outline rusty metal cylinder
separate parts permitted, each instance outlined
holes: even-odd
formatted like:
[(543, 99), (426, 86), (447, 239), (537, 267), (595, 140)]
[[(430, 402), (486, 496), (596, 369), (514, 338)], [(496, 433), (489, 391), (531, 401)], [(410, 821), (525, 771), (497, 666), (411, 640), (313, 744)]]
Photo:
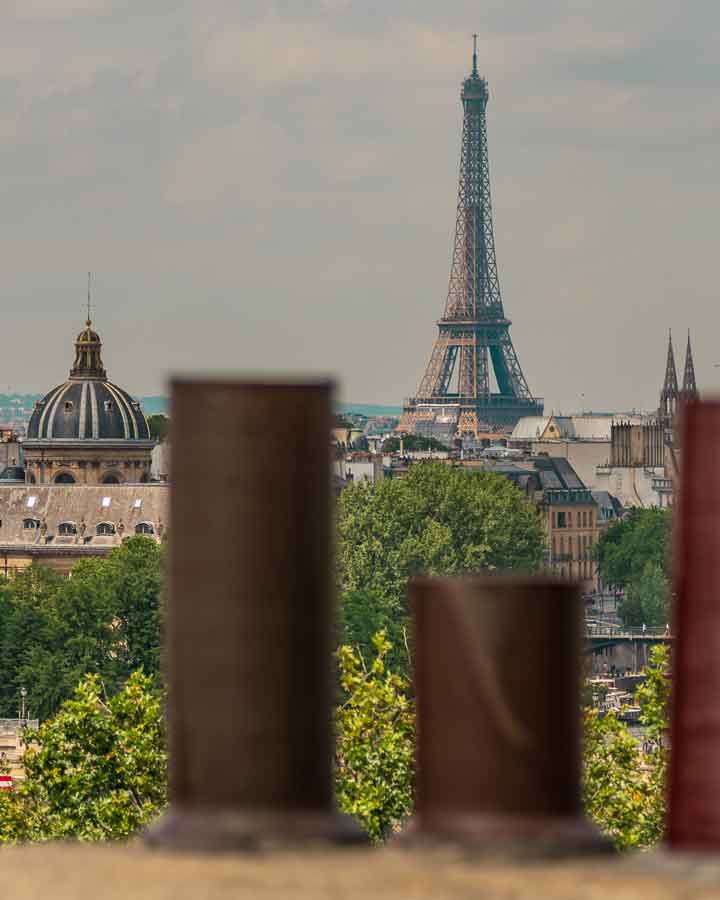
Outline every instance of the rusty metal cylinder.
[(680, 435), (680, 488), (673, 514), (674, 544), (673, 577), (675, 642), (673, 650), (670, 781), (667, 842), (670, 849), (718, 853), (720, 849), (720, 458), (717, 449), (720, 444), (720, 401), (689, 403), (683, 411)]
[(332, 386), (328, 383), (253, 383), (175, 379), (171, 385), (172, 481), (169, 557), (168, 647), (170, 782), (170, 812), (149, 834), (150, 843), (195, 849), (250, 848), (275, 841), (354, 839), (358, 831), (333, 808), (331, 761), (331, 658), (334, 621), (330, 543), (331, 497), (329, 438), (332, 419)]
[(555, 579), (514, 579), (495, 576), (461, 579), (419, 579), (412, 583), (410, 593), (415, 632), (415, 674), (418, 720), (416, 811), (406, 841), (440, 840), (513, 851), (545, 854), (605, 850), (608, 845), (582, 817), (580, 795), (580, 713), (582, 605), (578, 587)]

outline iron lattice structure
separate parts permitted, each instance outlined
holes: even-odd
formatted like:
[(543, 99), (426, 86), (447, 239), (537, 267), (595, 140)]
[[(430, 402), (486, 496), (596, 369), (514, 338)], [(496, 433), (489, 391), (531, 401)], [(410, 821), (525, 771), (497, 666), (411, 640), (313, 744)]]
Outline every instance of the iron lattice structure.
[[(492, 218), (486, 112), (489, 95), (486, 80), (477, 74), (477, 53), (474, 49), (472, 74), (463, 82), (461, 97), (464, 110), (455, 237), (447, 298), (442, 319), (438, 322), (439, 332), (416, 397), (407, 401), (400, 425), (400, 430), (415, 431), (419, 422), (433, 415), (433, 410), (457, 409), (457, 436), (479, 433), (493, 426), (514, 424), (521, 415), (542, 415), (542, 400), (533, 397), (509, 335), (510, 321), (505, 317), (497, 268)], [(491, 366), (498, 390), (493, 392), (491, 381)]]

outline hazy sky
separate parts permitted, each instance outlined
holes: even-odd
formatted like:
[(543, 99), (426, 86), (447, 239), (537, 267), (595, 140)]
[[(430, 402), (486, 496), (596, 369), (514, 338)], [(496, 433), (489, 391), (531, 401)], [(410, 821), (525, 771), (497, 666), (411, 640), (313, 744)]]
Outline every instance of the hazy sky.
[(711, 0), (487, 0), (483, 2), (355, 0), (232, 0), (0, 0), (0, 232), (4, 302), (1, 387), (44, 391), (64, 378), (72, 360), (72, 340), (82, 324), (86, 270), (94, 271), (95, 321), (105, 343), (105, 361), (112, 379), (139, 394), (162, 390), (169, 371), (325, 371), (337, 374), (345, 400), (394, 403), (417, 388), (444, 304), (454, 221), (461, 112), (458, 89), (470, 66), (470, 33), (478, 30), (480, 69), (490, 83), (489, 134), (496, 242), (502, 290), (513, 339), (530, 386), (551, 408), (602, 407), (654, 406), (663, 376), (667, 328), (672, 326), (684, 358), (685, 330), (691, 327), (700, 390), (720, 385), (720, 314), (717, 277), (720, 143), (720, 4)]

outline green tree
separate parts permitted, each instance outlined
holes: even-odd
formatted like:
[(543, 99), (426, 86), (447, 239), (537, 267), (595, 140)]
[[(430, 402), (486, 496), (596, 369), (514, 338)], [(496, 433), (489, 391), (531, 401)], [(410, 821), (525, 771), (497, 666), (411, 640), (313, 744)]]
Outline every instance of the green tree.
[(671, 510), (659, 509), (634, 509), (628, 516), (610, 525), (601, 535), (596, 552), (600, 576), (605, 584), (621, 588), (625, 588), (633, 582), (638, 582), (648, 562), (653, 562), (667, 573), (668, 567), (668, 550), (671, 520)]
[(474, 472), (436, 462), (412, 466), (405, 478), (350, 485), (340, 494), (338, 564), (341, 612), (342, 642), (358, 646), (365, 655), (373, 652), (367, 639), (369, 622), (374, 630), (385, 627), (394, 648), (390, 661), (397, 670), (405, 658), (403, 632), (407, 619), (405, 594), (408, 577), (421, 574), (442, 575), (513, 570), (532, 571), (539, 565), (545, 544), (544, 532), (537, 508), (507, 479), (494, 473)]
[(384, 633), (380, 632), (372, 638), (376, 654), (368, 669), (358, 653), (348, 646), (341, 646), (336, 653), (340, 675), (340, 683), (346, 699), (336, 709), (335, 783), (338, 802), (341, 809), (358, 819), (374, 842), (382, 840), (408, 816), (412, 805), (414, 777), (414, 710), (408, 697), (409, 685), (406, 679), (387, 670), (386, 659), (391, 646)]
[(132, 536), (103, 559), (84, 560), (73, 569), (71, 578), (65, 579), (41, 567), (32, 567), (0, 583), (0, 661), (3, 677), (0, 687), (0, 715), (16, 716), (20, 686), (27, 687), (29, 711), (43, 720), (53, 715), (87, 673), (100, 673), (109, 694), (117, 691), (133, 672), (141, 667), (150, 675), (160, 674), (163, 619), (162, 589), (164, 548), (145, 536)]
[(27, 732), (29, 747), (24, 756), (26, 779), (13, 791), (0, 795), (0, 840), (6, 842), (45, 841), (55, 839), (103, 840), (125, 838), (150, 821), (166, 803), (166, 776), (167, 762), (160, 695), (154, 690), (152, 678), (136, 671), (121, 691), (108, 699), (98, 676), (89, 676), (77, 687), (73, 699), (66, 701), (55, 718), (41, 725), (37, 732)]
[(644, 730), (642, 746), (626, 726), (611, 712), (604, 714), (589, 708), (584, 710), (584, 752), (583, 791), (586, 810), (601, 830), (611, 838), (619, 849), (644, 848), (656, 844), (663, 836), (666, 801), (666, 780), (668, 753), (668, 697), (669, 693), (668, 652), (666, 646), (657, 646), (651, 650), (650, 662), (645, 671), (646, 679), (635, 696), (641, 707), (640, 723)]
[(401, 439), (403, 444), (403, 449), (407, 451), (420, 451), (429, 450), (448, 451), (448, 446), (435, 438), (418, 435), (404, 435), (402, 438), (394, 436), (386, 439), (381, 446), (384, 453), (392, 453), (399, 452)]
[(669, 618), (668, 602), (669, 598), (669, 582), (661, 566), (653, 560), (647, 560), (640, 576), (635, 576), (629, 584), (625, 596), (619, 601), (618, 612), (624, 624), (631, 626), (646, 624), (650, 626), (661, 626), (667, 623)]
[(167, 416), (160, 414), (153, 414), (147, 418), (151, 438), (159, 442), (166, 440), (170, 429), (170, 421)]

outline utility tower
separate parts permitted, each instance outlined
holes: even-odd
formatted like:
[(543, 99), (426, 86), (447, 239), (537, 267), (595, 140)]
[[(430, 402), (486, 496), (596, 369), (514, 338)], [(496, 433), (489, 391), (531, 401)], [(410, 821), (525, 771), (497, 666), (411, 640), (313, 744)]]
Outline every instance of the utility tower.
[(407, 399), (398, 429), (404, 431), (432, 433), (432, 422), (456, 418), (456, 436), (474, 436), (495, 426), (511, 426), (522, 416), (543, 414), (543, 400), (533, 396), (523, 373), (509, 334), (510, 321), (505, 317), (501, 295), (496, 261), (492, 220), (486, 114), (489, 95), (486, 80), (478, 75), (476, 35), (474, 39), (472, 72), (462, 85), (463, 123), (455, 236), (447, 298), (443, 315), (438, 324), (439, 332), (415, 398)]

